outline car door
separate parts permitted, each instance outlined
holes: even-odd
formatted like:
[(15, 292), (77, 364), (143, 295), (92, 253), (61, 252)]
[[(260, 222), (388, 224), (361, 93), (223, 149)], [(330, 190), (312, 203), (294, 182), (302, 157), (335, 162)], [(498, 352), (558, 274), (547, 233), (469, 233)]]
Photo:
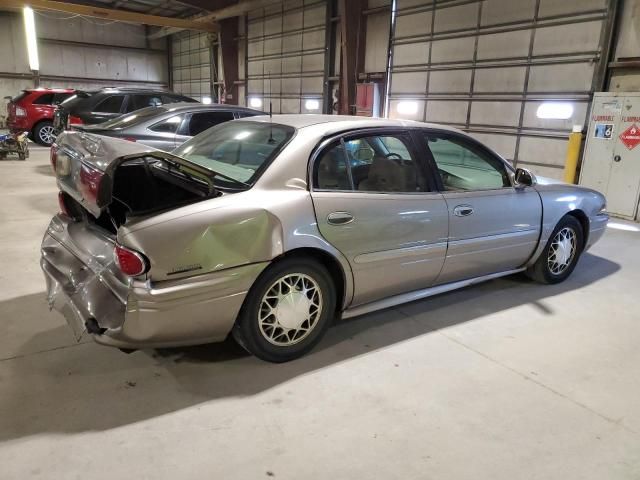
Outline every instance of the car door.
[(504, 161), (488, 149), (469, 137), (454, 132), (428, 130), (421, 132), (422, 143), (428, 150), (427, 154), (438, 173), (440, 187), (447, 205), (449, 217), (449, 234), (447, 254), (442, 271), (438, 279), (439, 284), (515, 269), (523, 265), (534, 252), (540, 236), (542, 209), (541, 198), (534, 188), (514, 185), (513, 174)]
[(184, 143), (192, 137), (214, 126), (234, 119), (234, 115), (232, 111), (224, 110), (209, 110), (205, 111), (199, 111), (191, 113), (188, 117), (183, 129), (182, 127), (176, 136), (176, 141), (177, 145)]
[(444, 262), (448, 232), (448, 215), (446, 203), (427, 173), (424, 162), (419, 156), (408, 131), (370, 129), (325, 141), (313, 155), (310, 167), (312, 197), (319, 229), (324, 238), (341, 252), (348, 260), (352, 269), (354, 284), (353, 306), (367, 303), (397, 294), (428, 287), (434, 283)]

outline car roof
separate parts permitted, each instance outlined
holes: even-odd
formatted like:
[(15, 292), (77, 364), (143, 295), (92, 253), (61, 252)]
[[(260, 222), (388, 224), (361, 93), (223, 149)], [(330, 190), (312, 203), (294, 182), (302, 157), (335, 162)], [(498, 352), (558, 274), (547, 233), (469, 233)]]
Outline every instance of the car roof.
[(239, 111), (254, 113), (257, 115), (264, 115), (264, 112), (251, 109), (243, 106), (228, 104), (219, 104), (215, 103), (207, 104), (187, 102), (177, 102), (175, 103), (171, 103), (160, 105), (170, 111), (197, 110), (218, 110), (216, 109)]
[[(414, 127), (429, 128), (459, 132), (460, 130), (445, 125), (430, 123), (426, 123), (410, 120), (377, 118), (367, 117), (323, 114), (281, 114), (277, 115), (273, 115), (272, 122), (289, 126), (299, 129), (314, 127), (314, 130), (321, 130), (323, 135), (335, 133), (346, 130), (373, 127)], [(267, 123), (272, 119), (267, 115), (249, 117), (242, 119), (245, 121), (251, 121)]]
[(75, 89), (69, 88), (33, 88), (31, 89), (26, 89), (22, 90), (25, 92), (34, 93), (71, 93), (75, 91)]

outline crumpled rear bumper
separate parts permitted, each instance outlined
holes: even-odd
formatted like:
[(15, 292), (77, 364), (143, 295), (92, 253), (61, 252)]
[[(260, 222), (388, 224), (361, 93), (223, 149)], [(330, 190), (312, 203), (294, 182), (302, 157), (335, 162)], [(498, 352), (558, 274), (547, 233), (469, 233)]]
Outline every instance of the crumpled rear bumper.
[(56, 215), (52, 220), (43, 239), (41, 251), (41, 266), (45, 275), (49, 306), (63, 314), (78, 340), (88, 331), (98, 343), (125, 348), (164, 347), (205, 343), (224, 340), (232, 328), (247, 292), (267, 263), (252, 264), (179, 280), (159, 282), (133, 280), (122, 274), (115, 264), (113, 256), (114, 240), (104, 231), (92, 225), (73, 221), (62, 215)]

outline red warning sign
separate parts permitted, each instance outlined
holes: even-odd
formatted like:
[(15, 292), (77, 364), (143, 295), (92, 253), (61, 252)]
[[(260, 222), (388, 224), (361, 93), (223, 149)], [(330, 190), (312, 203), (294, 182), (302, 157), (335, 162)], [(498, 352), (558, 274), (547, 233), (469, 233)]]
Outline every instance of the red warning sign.
[(637, 146), (640, 142), (640, 128), (635, 123), (622, 132), (619, 137), (620, 139), (629, 150), (631, 150)]

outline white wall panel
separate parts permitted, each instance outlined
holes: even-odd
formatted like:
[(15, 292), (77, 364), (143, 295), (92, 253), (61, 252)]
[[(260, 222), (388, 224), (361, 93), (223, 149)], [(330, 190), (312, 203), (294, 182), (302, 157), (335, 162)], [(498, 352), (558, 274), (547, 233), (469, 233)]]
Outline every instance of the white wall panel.
[(248, 16), (248, 54), (247, 58), (248, 72), (247, 96), (263, 98), (264, 109), (268, 109), (268, 100), (272, 99), (274, 113), (301, 113), (302, 96), (323, 99), (326, 53), (326, 2), (317, 0), (292, 0), (266, 8), (250, 12)]

